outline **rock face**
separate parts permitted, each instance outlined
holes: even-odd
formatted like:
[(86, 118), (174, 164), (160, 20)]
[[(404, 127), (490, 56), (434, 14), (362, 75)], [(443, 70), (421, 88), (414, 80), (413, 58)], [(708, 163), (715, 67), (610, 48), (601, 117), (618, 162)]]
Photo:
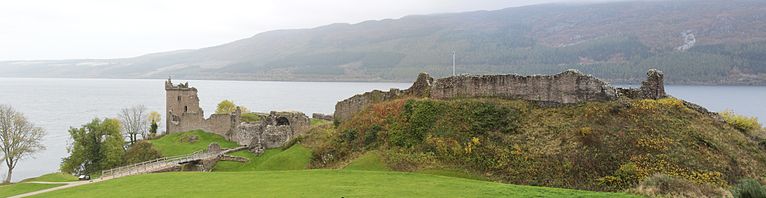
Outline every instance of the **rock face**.
[(187, 83), (174, 85), (169, 78), (165, 83), (166, 95), (166, 107), (167, 115), (166, 124), (168, 133), (181, 132), (193, 130), (202, 130), (220, 135), (231, 141), (234, 141), (240, 144), (252, 147), (254, 151), (263, 151), (263, 149), (279, 147), (298, 135), (302, 134), (310, 128), (310, 120), (306, 115), (300, 112), (279, 112), (273, 111), (262, 117), (259, 122), (253, 123), (241, 122), (241, 112), (239, 108), (234, 112), (230, 114), (214, 114), (205, 120), (203, 112), (199, 105), (199, 100), (197, 96), (197, 89), (193, 87), (189, 87)]
[(351, 97), (336, 104), (334, 117), (336, 121), (341, 122), (348, 120), (356, 113), (374, 103), (408, 97), (442, 99), (491, 97), (496, 98), (517, 99), (549, 103), (566, 104), (577, 103), (589, 101), (603, 101), (614, 100), (622, 96), (637, 99), (657, 99), (666, 97), (662, 72), (653, 69), (648, 72), (648, 77), (639, 89), (618, 89), (599, 79), (582, 73), (576, 70), (570, 70), (554, 75), (540, 75), (524, 76), (511, 74), (505, 75), (465, 75), (448, 77), (435, 80), (425, 73), (421, 73), (411, 87), (403, 91), (394, 88), (387, 92), (376, 90)]
[(438, 99), (463, 98), (491, 97), (560, 103), (577, 103), (587, 101), (591, 101), (612, 100), (617, 98), (617, 94), (616, 90), (604, 82), (592, 76), (583, 74), (575, 70), (569, 70), (562, 73), (550, 76), (543, 76), (539, 75), (531, 76), (505, 75), (456, 76), (439, 79), (434, 82), (434, 86), (431, 89), (431, 98)]

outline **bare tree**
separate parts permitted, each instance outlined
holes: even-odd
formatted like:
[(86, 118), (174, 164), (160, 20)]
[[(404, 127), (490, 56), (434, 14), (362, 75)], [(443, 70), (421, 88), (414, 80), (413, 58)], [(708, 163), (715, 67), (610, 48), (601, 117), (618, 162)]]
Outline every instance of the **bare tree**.
[(22, 113), (15, 111), (12, 107), (5, 105), (0, 105), (0, 148), (4, 156), (3, 158), (8, 169), (4, 183), (10, 183), (12, 176), (12, 172), (19, 160), (27, 158), (36, 153), (45, 149), (45, 147), (42, 143), (42, 140), (45, 135), (44, 129), (37, 127), (32, 123), (28, 121)]
[(142, 139), (146, 139), (148, 123), (146, 114), (147, 110), (145, 106), (141, 105), (137, 105), (129, 108), (123, 108), (118, 116), (120, 121), (121, 121), (123, 132), (129, 139), (131, 145), (137, 141), (139, 134)]

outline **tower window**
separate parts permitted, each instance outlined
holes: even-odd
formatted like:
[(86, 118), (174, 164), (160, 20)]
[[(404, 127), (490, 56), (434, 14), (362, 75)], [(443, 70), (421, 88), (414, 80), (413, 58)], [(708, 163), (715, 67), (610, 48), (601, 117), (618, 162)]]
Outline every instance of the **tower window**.
[(188, 106), (184, 106), (184, 112), (187, 112), (188, 110)]
[(181, 99), (181, 96), (177, 96), (177, 99), (180, 103)]

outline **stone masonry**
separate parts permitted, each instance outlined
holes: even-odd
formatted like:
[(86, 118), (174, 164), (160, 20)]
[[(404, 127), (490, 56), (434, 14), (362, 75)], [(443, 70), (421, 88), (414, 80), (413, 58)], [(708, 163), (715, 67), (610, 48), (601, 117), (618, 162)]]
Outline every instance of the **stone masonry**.
[(411, 87), (405, 90), (401, 90), (393, 88), (388, 91), (373, 90), (373, 91), (355, 95), (350, 98), (338, 102), (335, 106), (335, 111), (333, 116), (336, 121), (344, 121), (351, 118), (352, 115), (357, 112), (374, 103), (396, 99), (407, 96), (414, 97), (428, 97), (432, 86), (433, 80), (427, 73), (421, 73)]
[(187, 131), (199, 129), (218, 134), (225, 134), (235, 128), (240, 119), (239, 111), (229, 114), (214, 114), (205, 120), (203, 111), (199, 105), (199, 99), (197, 95), (197, 89), (193, 87), (189, 87), (188, 83), (183, 83), (175, 86), (169, 78), (165, 83), (166, 97), (166, 131), (170, 133), (175, 132)]
[(517, 99), (549, 103), (567, 104), (591, 101), (602, 101), (615, 100), (622, 96), (634, 99), (657, 99), (666, 97), (662, 72), (653, 69), (648, 71), (646, 80), (639, 89), (629, 89), (615, 88), (603, 81), (590, 75), (584, 74), (576, 70), (569, 70), (553, 75), (539, 75), (525, 76), (512, 74), (502, 75), (465, 75), (448, 77), (435, 80), (426, 74), (421, 73), (411, 87), (403, 91), (396, 89), (392, 89), (388, 92), (376, 90), (351, 97), (336, 104), (334, 116), (337, 122), (342, 122), (351, 118), (353, 114), (362, 110), (373, 103), (408, 97), (442, 99), (490, 97), (494, 98)]
[(310, 120), (306, 115), (300, 112), (279, 112), (273, 111), (266, 115), (259, 115), (261, 118), (255, 123), (242, 122), (241, 116), (241, 112), (239, 108), (234, 112), (229, 114), (213, 114), (205, 120), (203, 111), (200, 107), (196, 88), (190, 86), (186, 83), (174, 85), (169, 78), (165, 83), (166, 97), (166, 119), (167, 133), (183, 132), (193, 130), (202, 130), (220, 135), (224, 137), (228, 140), (237, 142), (241, 145), (248, 146), (254, 151), (259, 152), (265, 149), (279, 147), (297, 136), (302, 134), (308, 130), (310, 126)]

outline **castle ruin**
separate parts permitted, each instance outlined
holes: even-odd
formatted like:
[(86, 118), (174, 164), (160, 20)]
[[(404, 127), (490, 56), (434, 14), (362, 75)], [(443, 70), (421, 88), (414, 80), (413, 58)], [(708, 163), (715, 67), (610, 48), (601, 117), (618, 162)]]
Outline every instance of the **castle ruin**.
[(371, 104), (384, 101), (408, 97), (442, 99), (491, 97), (495, 98), (516, 99), (555, 104), (568, 104), (592, 101), (604, 101), (615, 100), (621, 97), (636, 99), (657, 99), (667, 97), (664, 90), (663, 73), (657, 70), (652, 69), (647, 72), (647, 80), (643, 82), (641, 88), (634, 89), (615, 88), (603, 81), (590, 75), (584, 74), (576, 70), (569, 70), (553, 75), (537, 75), (525, 76), (513, 74), (497, 75), (464, 75), (447, 77), (435, 80), (425, 73), (421, 73), (411, 87), (405, 90), (393, 89), (386, 91), (375, 90), (354, 96), (350, 98), (340, 101), (336, 104), (334, 116), (336, 121), (341, 122), (348, 120), (357, 112), (362, 110)]
[(235, 112), (224, 114), (213, 114), (208, 118), (204, 118), (204, 113), (200, 106), (196, 88), (188, 86), (188, 82), (176, 85), (172, 83), (171, 78), (165, 82), (166, 98), (166, 132), (171, 133), (182, 132), (194, 130), (201, 130), (223, 136), (228, 140), (236, 142), (241, 145), (250, 147), (253, 152), (260, 153), (265, 149), (278, 147), (309, 130), (310, 122), (309, 118), (304, 114), (300, 112), (279, 112), (273, 111), (268, 114), (255, 114), (260, 118), (254, 122), (244, 122), (242, 119), (242, 112), (238, 107)]

